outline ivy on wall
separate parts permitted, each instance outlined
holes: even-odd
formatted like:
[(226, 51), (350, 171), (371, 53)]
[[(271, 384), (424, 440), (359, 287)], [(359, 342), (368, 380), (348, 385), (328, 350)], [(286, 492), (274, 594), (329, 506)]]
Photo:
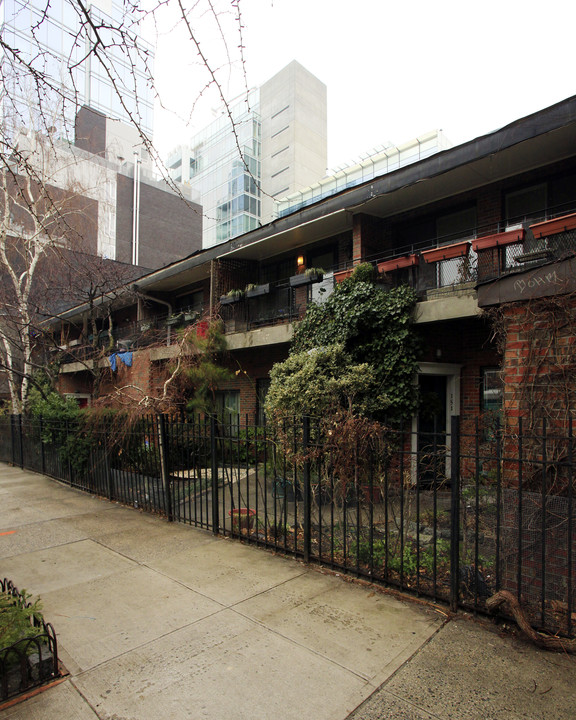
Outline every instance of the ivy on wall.
[(417, 394), (414, 379), (417, 369), (419, 343), (413, 328), (413, 313), (417, 297), (409, 286), (387, 289), (373, 281), (371, 265), (359, 265), (351, 277), (339, 285), (324, 303), (309, 305), (306, 315), (295, 331), (289, 358), (273, 367), (267, 403), (268, 412), (279, 412), (320, 416), (329, 409), (346, 408), (363, 415), (391, 419), (409, 415), (415, 410)]

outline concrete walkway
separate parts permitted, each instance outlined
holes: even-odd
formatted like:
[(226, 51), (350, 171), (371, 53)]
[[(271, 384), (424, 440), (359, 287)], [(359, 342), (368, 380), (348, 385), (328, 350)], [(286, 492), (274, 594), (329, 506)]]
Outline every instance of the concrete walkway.
[(482, 719), (542, 718), (576, 719), (573, 700), (576, 666), (571, 658), (541, 653), (462, 620), (442, 626), (443, 616), (431, 609), (344, 581), (340, 578), (266, 552), (86, 495), (38, 475), (0, 464), (0, 575), (42, 598), (45, 618), (56, 627), (61, 658), (71, 677), (25, 702), (0, 710), (1, 720), (219, 720), (223, 718), (262, 720), (337, 720), (346, 718), (416, 720), (435, 718)]

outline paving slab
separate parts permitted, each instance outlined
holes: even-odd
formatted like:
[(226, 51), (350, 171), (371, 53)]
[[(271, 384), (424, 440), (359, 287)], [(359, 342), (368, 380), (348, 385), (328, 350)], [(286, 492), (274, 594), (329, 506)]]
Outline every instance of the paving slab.
[(0, 557), (7, 558), (13, 555), (19, 555), (70, 543), (87, 538), (86, 534), (64, 523), (60, 520), (54, 520), (44, 521), (40, 519), (37, 521), (10, 528), (6, 534), (0, 534)]
[(404, 602), (364, 587), (334, 582), (334, 577), (324, 577), (313, 570), (305, 576), (296, 578), (286, 586), (275, 587), (234, 607), (237, 611), (257, 620), (274, 631), (349, 669), (377, 686), (413, 654), (442, 624), (439, 614), (408, 602)]
[(154, 528), (157, 518), (134, 510), (115, 503), (106, 503), (103, 508), (66, 517), (59, 520), (62, 525), (72, 528), (84, 536), (101, 542), (106, 535), (126, 531), (130, 529), (137, 529)]
[(230, 606), (278, 586), (308, 571), (303, 565), (295, 560), (279, 557), (233, 540), (222, 538), (213, 538), (214, 541), (200, 545), (191, 544), (188, 550), (150, 563), (150, 567), (192, 588), (200, 588), (203, 593), (226, 606)]
[[(140, 521), (117, 525), (115, 531), (110, 528), (107, 532), (95, 531), (99, 542), (111, 550), (139, 562), (157, 568), (163, 559), (170, 565), (171, 560), (192, 547), (199, 550), (200, 556), (204, 551), (205, 546), (218, 540), (215, 536), (207, 532), (196, 532), (191, 536), (191, 527), (170, 523), (160, 518), (154, 518), (153, 524)], [(139, 513), (128, 510), (137, 518)]]
[(68, 587), (52, 592), (43, 593), (42, 597), (45, 615), (50, 618), (57, 627), (59, 641), (74, 663), (75, 673), (81, 672), (201, 619), (209, 617), (223, 608), (220, 604), (146, 568), (137, 566), (112, 575), (75, 585), (72, 593)]
[(25, 588), (35, 595), (43, 595), (54, 590), (63, 589), (70, 591), (73, 586), (81, 584), (89, 580), (100, 578), (131, 569), (135, 563), (130, 559), (122, 556), (89, 539), (85, 539), (70, 544), (47, 548), (33, 552), (14, 555), (2, 560), (3, 575), (11, 579), (20, 589)]
[(68, 680), (20, 703), (12, 706), (0, 712), (1, 720), (100, 720), (98, 716), (69, 680)]
[(350, 716), (350, 720), (570, 720), (575, 719), (576, 657), (540, 650), (520, 638), (500, 635), (483, 624), (457, 619), (448, 623), (406, 664)]
[(365, 683), (361, 678), (276, 634), (270, 632), (230, 610), (225, 610), (216, 616), (202, 621), (110, 662), (76, 679), (77, 687), (103, 718), (116, 717), (128, 720), (174, 720), (232, 718), (236, 720), (301, 720), (308, 717), (317, 720), (337, 720), (345, 717), (365, 693)]
[(439, 628), (440, 619), (431, 611), (313, 570), (296, 560), (286, 558), (194, 528), (170, 524), (166, 520), (87, 495), (40, 476), (0, 465), (0, 496), (6, 502), (3, 520), (16, 532), (0, 536), (0, 563), (2, 574), (43, 599), (46, 618), (56, 627), (61, 657), (71, 675), (69, 680), (16, 707), (0, 711), (1, 718), (105, 720), (179, 720), (223, 718), (343, 720), (425, 642)]

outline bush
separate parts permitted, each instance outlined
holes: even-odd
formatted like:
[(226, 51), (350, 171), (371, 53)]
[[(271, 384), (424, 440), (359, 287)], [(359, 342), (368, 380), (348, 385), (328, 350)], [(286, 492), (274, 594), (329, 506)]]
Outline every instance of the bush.
[(29, 596), (24, 589), (19, 598), (6, 591), (0, 591), (0, 648), (5, 648), (25, 638), (35, 637), (40, 633), (39, 629), (33, 622), (41, 620), (41, 603), (39, 599), (32, 603), (27, 603)]

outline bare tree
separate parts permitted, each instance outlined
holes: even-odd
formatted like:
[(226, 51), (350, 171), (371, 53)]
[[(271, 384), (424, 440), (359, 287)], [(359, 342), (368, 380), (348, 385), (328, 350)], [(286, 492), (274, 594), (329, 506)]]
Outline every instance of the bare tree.
[[(103, 79), (120, 114), (133, 125), (167, 183), (178, 190), (163, 169), (150, 134), (150, 123), (144, 110), (150, 107), (142, 93), (147, 91), (162, 104), (161, 90), (153, 74), (153, 50), (140, 31), (145, 24), (158, 34), (179, 31), (195, 64), (195, 81), (199, 89), (189, 111), (195, 111), (198, 98), (218, 99), (232, 120), (226, 97), (227, 79), (233, 67), (245, 77), (240, 0), (219, 3), (212, 0), (164, 0), (146, 5), (130, 0), (124, 0), (123, 13), (110, 17), (85, 0), (62, 0), (69, 27), (61, 49), (50, 48), (44, 40), (51, 31), (50, 0), (32, 0), (17, 12), (30, 13), (30, 31), (25, 43), (6, 26), (0, 38), (0, 270), (3, 279), (0, 294), (0, 369), (8, 383), (12, 412), (24, 412), (30, 383), (38, 360), (39, 323), (54, 313), (54, 299), (88, 303), (94, 331), (99, 310), (98, 296), (111, 292), (114, 284), (125, 285), (125, 275), (96, 260), (82, 263), (84, 272), (67, 274), (75, 279), (76, 288), (61, 282), (67, 268), (78, 266), (78, 253), (97, 252), (93, 242), (94, 198), (78, 181), (78, 160), (70, 150), (74, 117), (84, 99), (84, 79), (95, 71)], [(209, 44), (200, 43), (202, 32), (212, 39)]]
[(63, 247), (86, 236), (87, 200), (78, 187), (73, 184), (64, 189), (55, 184), (54, 161), (49, 143), (43, 135), (26, 135), (26, 143), (20, 142), (15, 146), (20, 156), (25, 157), (25, 168), (16, 158), (9, 164), (6, 171), (0, 174), (0, 271), (2, 275), (0, 319), (0, 365), (7, 378), (13, 412), (18, 413), (23, 411), (34, 366), (34, 353), (41, 314), (38, 309), (47, 297), (47, 277), (43, 273), (50, 254)]

